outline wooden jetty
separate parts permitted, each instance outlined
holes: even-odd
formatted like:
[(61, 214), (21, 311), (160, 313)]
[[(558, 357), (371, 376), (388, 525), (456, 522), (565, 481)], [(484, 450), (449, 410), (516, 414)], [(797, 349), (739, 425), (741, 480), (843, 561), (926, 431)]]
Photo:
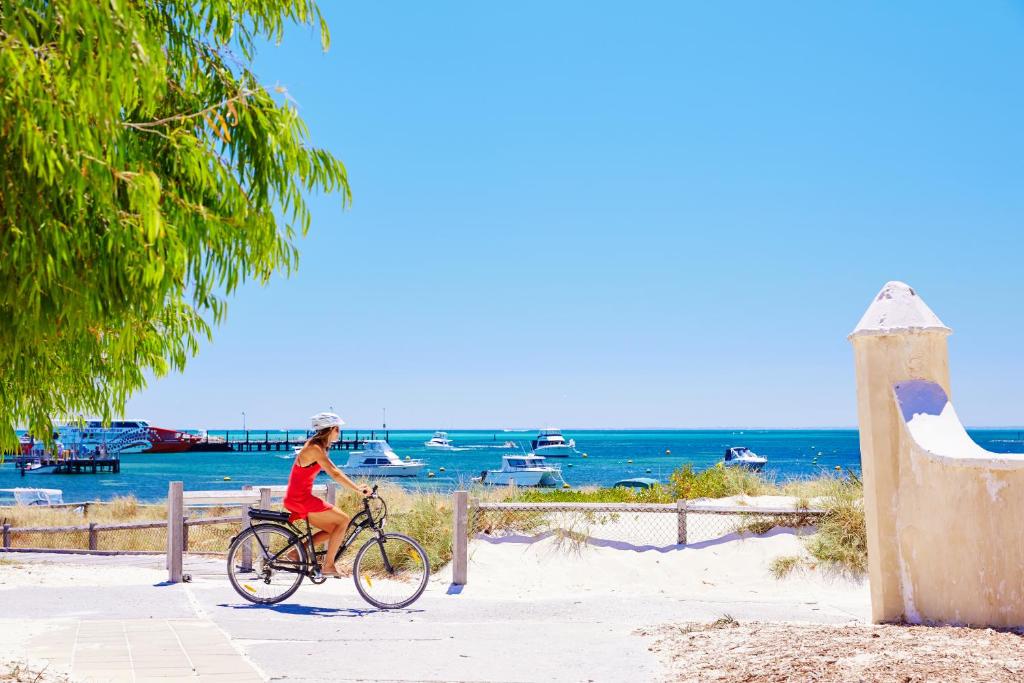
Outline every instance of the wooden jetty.
[[(22, 455), (14, 457), (14, 463), (22, 476), (34, 469), (42, 469), (48, 474), (59, 474), (108, 473), (115, 474), (120, 472), (120, 458), (116, 455), (104, 457), (70, 457), (36, 456)], [(40, 468), (33, 468), (38, 463)]]
[[(191, 446), (190, 452), (252, 452), (291, 451), (305, 444), (306, 440), (312, 436), (312, 432), (285, 432), (283, 438), (276, 433), (272, 438), (269, 430), (259, 431), (248, 430), (237, 432), (227, 432), (225, 437), (207, 437)], [(363, 447), (367, 441), (381, 439), (389, 441), (389, 431), (378, 432), (374, 431), (366, 432), (355, 431), (348, 434), (342, 431), (337, 442), (332, 445), (331, 450), (357, 450)]]

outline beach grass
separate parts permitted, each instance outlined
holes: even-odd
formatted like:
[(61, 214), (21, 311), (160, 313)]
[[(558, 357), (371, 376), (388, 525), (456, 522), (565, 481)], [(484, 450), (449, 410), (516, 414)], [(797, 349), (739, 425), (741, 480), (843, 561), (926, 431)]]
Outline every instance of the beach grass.
[(826, 513), (818, 522), (817, 532), (807, 539), (808, 552), (818, 561), (857, 573), (865, 573), (867, 566), (867, 541), (863, 502), (863, 486), (859, 478), (852, 476), (846, 478), (835, 477), (822, 484), (824, 488), (819, 500)]

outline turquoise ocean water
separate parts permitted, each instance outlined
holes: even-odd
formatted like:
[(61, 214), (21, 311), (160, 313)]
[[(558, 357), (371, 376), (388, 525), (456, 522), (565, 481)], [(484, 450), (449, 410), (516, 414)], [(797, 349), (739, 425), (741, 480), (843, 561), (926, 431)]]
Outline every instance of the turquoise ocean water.
[[(778, 480), (811, 476), (837, 467), (860, 471), (858, 433), (852, 430), (618, 431), (566, 430), (564, 435), (577, 441), (577, 449), (589, 456), (552, 459), (548, 462), (561, 466), (565, 480), (573, 486), (610, 485), (621, 478), (647, 476), (664, 481), (676, 467), (689, 463), (699, 470), (716, 464), (727, 446), (743, 445), (770, 459), (765, 472)], [(32, 475), (21, 477), (11, 463), (0, 466), (0, 488), (31, 486), (62, 489), (65, 501), (96, 500), (131, 494), (145, 501), (165, 498), (169, 480), (181, 480), (188, 489), (237, 489), (244, 485), (285, 484), (293, 458), (289, 453), (195, 453), (123, 456), (120, 475)], [(500, 468), (503, 441), (513, 440), (527, 449), (536, 432), (474, 431), (449, 431), (449, 436), (461, 450), (439, 451), (422, 446), (433, 432), (392, 430), (389, 441), (399, 455), (425, 459), (436, 478), (392, 479), (408, 487), (450, 490), (486, 469)], [(971, 430), (971, 435), (982, 446), (995, 452), (1024, 452), (1022, 433), (1016, 430)], [(334, 462), (343, 465), (349, 455), (343, 451), (332, 451)], [(284, 432), (269, 431), (269, 438), (283, 438)], [(252, 430), (252, 439), (264, 432)], [(224, 435), (211, 430), (210, 435)]]

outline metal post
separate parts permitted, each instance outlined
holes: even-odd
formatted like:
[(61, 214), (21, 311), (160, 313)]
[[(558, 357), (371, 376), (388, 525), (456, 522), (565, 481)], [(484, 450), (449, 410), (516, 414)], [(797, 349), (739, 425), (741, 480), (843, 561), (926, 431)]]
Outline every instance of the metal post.
[(463, 585), (467, 584), (468, 562), (468, 493), (464, 491), (455, 491), (453, 495), (453, 576), (452, 581), (453, 585)]
[(168, 582), (173, 583), (178, 583), (182, 581), (183, 559), (182, 547), (183, 527), (183, 482), (178, 481), (169, 483), (168, 504)]
[(96, 550), (98, 547), (98, 538), (97, 540), (98, 533), (96, 530), (96, 522), (90, 522), (88, 532), (88, 550)]
[(687, 531), (686, 508), (686, 499), (677, 499), (677, 543), (680, 545), (687, 545)]

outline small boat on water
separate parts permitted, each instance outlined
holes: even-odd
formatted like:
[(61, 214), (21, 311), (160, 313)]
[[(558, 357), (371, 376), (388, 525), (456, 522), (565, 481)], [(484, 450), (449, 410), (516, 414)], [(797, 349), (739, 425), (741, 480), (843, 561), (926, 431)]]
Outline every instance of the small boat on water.
[(480, 477), (473, 478), (473, 482), (489, 485), (503, 485), (514, 484), (518, 486), (554, 486), (565, 483), (559, 468), (544, 464), (545, 458), (540, 456), (532, 455), (518, 455), (512, 454), (503, 456), (501, 470), (485, 470)]
[(62, 490), (58, 489), (38, 488), (20, 487), (18, 488), (8, 488), (0, 489), (0, 505), (22, 505), (39, 506), (58, 505), (63, 504)]
[(728, 447), (723, 457), (723, 462), (725, 466), (740, 467), (754, 471), (760, 471), (767, 462), (767, 458), (756, 454), (746, 447)]
[(20, 466), (22, 473), (26, 475), (47, 474), (53, 473), (57, 468), (57, 464), (51, 461), (45, 463), (38, 460), (27, 462)]
[(371, 477), (414, 477), (420, 474), (427, 465), (423, 460), (401, 460), (387, 442), (383, 440), (370, 440), (365, 443), (362, 450), (352, 452), (347, 463), (339, 468), (348, 476)]
[(614, 485), (614, 487), (618, 487), (642, 489), (649, 489), (661, 484), (655, 479), (647, 477), (638, 477), (636, 478), (630, 478), (617, 481)]
[(437, 431), (428, 441), (424, 442), (424, 446), (428, 448), (432, 448), (444, 450), (452, 450), (455, 448), (453, 443), (449, 440), (447, 432), (441, 431)]
[(541, 429), (537, 437), (531, 443), (533, 453), (538, 456), (545, 457), (568, 457), (577, 452), (575, 448), (575, 441), (571, 439), (567, 441), (562, 434), (560, 429), (552, 427), (546, 427)]

